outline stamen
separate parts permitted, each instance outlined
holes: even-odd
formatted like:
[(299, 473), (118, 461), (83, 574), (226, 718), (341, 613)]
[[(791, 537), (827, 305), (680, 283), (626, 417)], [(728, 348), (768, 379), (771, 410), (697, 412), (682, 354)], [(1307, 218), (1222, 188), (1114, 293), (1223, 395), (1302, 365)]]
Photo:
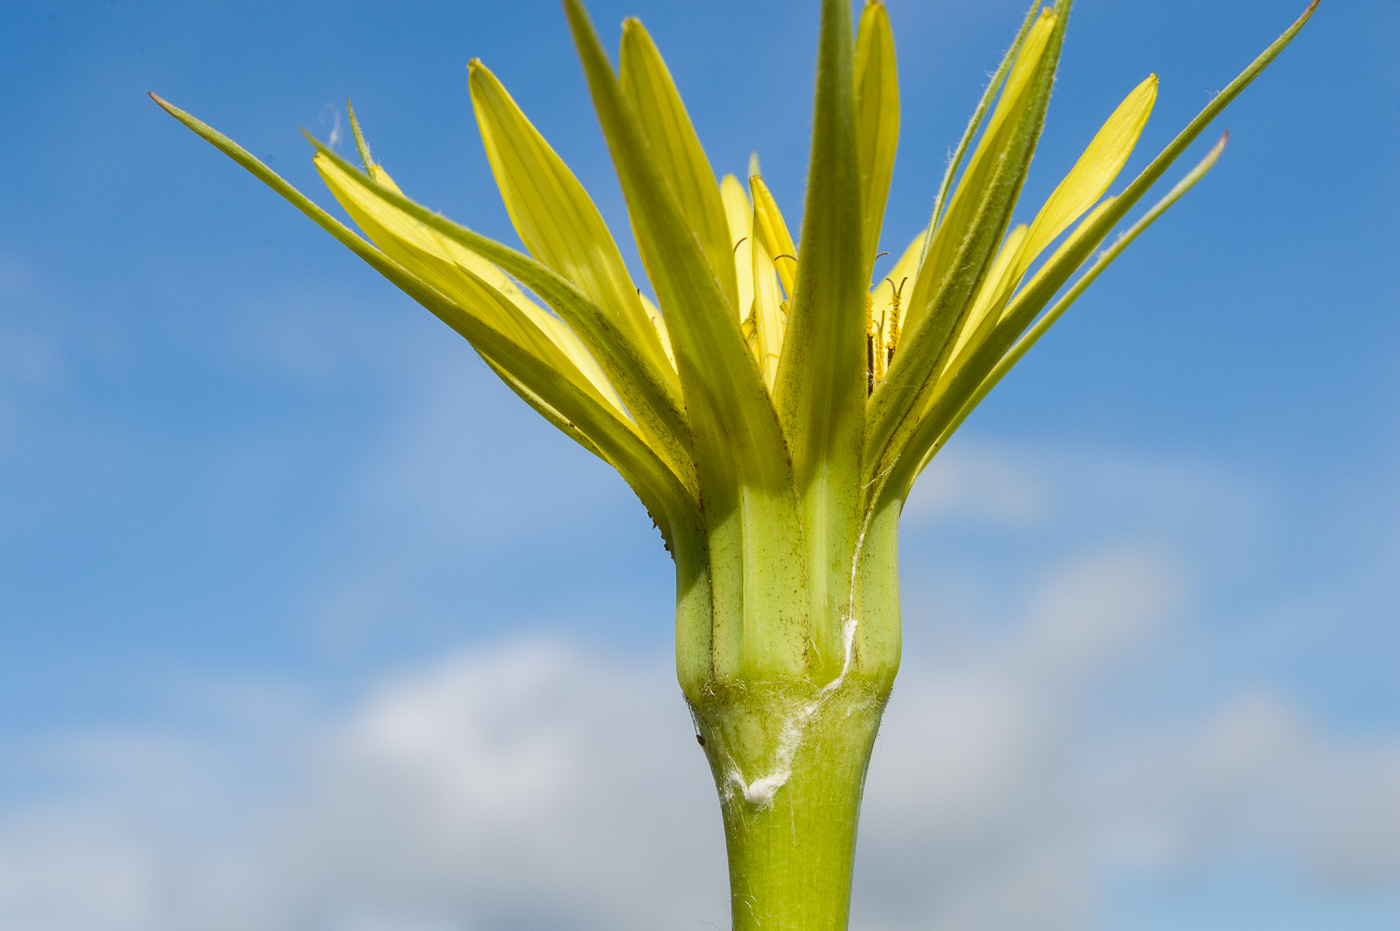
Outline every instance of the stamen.
[(735, 244), (732, 251), (737, 256), (737, 250), (749, 237), (745, 236), (740, 238)]
[(876, 378), (876, 358), (877, 360), (873, 311), (873, 297), (867, 293), (866, 300), (866, 339), (867, 387), (868, 395), (873, 394)]
[[(876, 382), (883, 381), (887, 371), (888, 354), (884, 350), (873, 353), (876, 366)], [(876, 332), (875, 345), (881, 349), (885, 346), (884, 334), (887, 315), (886, 311), (882, 311), (880, 322)]]
[(886, 371), (892, 363), (901, 333), (900, 331), (902, 290), (908, 280), (906, 275), (901, 281), (897, 287), (889, 277), (885, 279), (892, 287), (889, 336), (887, 346), (887, 352)]

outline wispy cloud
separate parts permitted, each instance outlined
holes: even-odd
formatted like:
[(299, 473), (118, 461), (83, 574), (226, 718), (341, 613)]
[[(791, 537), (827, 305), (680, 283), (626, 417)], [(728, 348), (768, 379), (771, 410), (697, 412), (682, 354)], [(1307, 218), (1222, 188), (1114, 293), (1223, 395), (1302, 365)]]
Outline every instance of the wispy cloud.
[[(1241, 478), (1206, 466), (1069, 450), (1033, 452), (974, 443), (933, 481), (953, 482), (970, 506), (932, 501), (910, 521), (912, 560), (935, 559), (926, 542), (960, 525), (1024, 538), (1038, 554), (1010, 571), (986, 555), (971, 558), (990, 588), (1011, 590), (989, 618), (961, 619), (958, 601), (916, 584), (906, 604), (912, 646), (897, 684), (868, 779), (853, 924), (864, 931), (1036, 931), (1136, 927), (1117, 887), (1165, 889), (1176, 903), (1207, 895), (1189, 878), (1248, 864), (1282, 871), (1291, 885), (1324, 902), (1371, 902), (1364, 913), (1338, 906), (1353, 931), (1393, 927), (1400, 896), (1400, 732), (1379, 727), (1361, 735), (1315, 714), (1279, 684), (1258, 678), (1204, 687), (1195, 674), (1210, 663), (1209, 555), (1268, 529), (1267, 498)], [(718, 809), (666, 656), (616, 657), (551, 636), (511, 640), (381, 676), (339, 712), (311, 713), (305, 700), (252, 680), (220, 691), (188, 688), (192, 707), (217, 699), (208, 726), (58, 732), (3, 748), (9, 772), (35, 789), (0, 808), (0, 931), (305, 931), (429, 931), (563, 927), (586, 930), (726, 927), (727, 895)], [(453, 489), (451, 470), (427, 478), (436, 491), (402, 497), (405, 460), (450, 461), (439, 413), (411, 423), (365, 460), (357, 508), (399, 530), (398, 562), (356, 591), (333, 579), (324, 609), (340, 616), (368, 600), (371, 613), (401, 611), (416, 539), (430, 551), (450, 543), (449, 520), (429, 513), (428, 502)], [(1259, 908), (1276, 895), (1231, 885), (1235, 910)], [(429, 378), (428, 396), (452, 396)]]
[[(212, 739), (88, 734), (51, 745), (49, 764), (78, 773), (80, 789), (11, 811), (0, 827), (0, 923), (5, 931), (236, 929), (647, 928), (725, 926), (723, 843), (708, 777), (664, 658), (627, 663), (553, 640), (530, 640), (474, 651), (384, 679), (352, 708), (280, 741), (224, 744)], [(1232, 857), (1268, 855), (1319, 887), (1390, 890), (1400, 884), (1400, 735), (1360, 740), (1329, 734), (1276, 695), (1246, 691), (1180, 720), (1109, 724), (1093, 709), (1107, 681), (1152, 671), (1154, 637), (1174, 613), (1175, 570), (1159, 557), (1126, 552), (1081, 559), (1048, 581), (1014, 633), (903, 671), (870, 775), (858, 868), (856, 927), (896, 930), (932, 927), (1050, 930), (1090, 927), (1101, 897), (1100, 876), (1125, 871), (1152, 878)], [(284, 776), (250, 792), (271, 771)]]

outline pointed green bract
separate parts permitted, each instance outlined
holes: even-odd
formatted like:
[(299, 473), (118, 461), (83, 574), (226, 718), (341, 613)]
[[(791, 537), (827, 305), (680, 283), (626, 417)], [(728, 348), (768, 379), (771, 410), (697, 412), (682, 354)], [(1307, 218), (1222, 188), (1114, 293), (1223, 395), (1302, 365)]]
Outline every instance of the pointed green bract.
[(937, 383), (933, 392), (935, 398), (951, 377), (956, 377), (959, 363), (970, 347), (975, 348), (994, 328), (1017, 282), (1018, 260), (1028, 236), (1029, 228), (1024, 225), (1015, 228), (1008, 234), (956, 335), (948, 362), (937, 374)]
[(944, 208), (954, 180), (971, 143), (976, 136), (991, 105), (996, 99), (1011, 68), (1016, 61), (1025, 38), (1038, 18), (1041, 0), (1033, 0), (1024, 19), (1021, 27), (988, 84), (957, 146), (947, 164), (935, 201), (919, 262), (921, 266), (933, 234), (941, 222)]
[(374, 164), (368, 144), (361, 130), (359, 122), (348, 97), (346, 103), (348, 116), (355, 145), (365, 171), (369, 172)]
[(866, 323), (863, 309), (869, 277), (863, 238), (862, 184), (857, 134), (851, 18), (848, 0), (823, 0), (812, 146), (796, 283), (775, 392), (789, 444), (802, 507), (813, 609), (812, 663), (819, 676), (836, 676), (848, 659), (842, 641), (843, 616), (849, 612), (850, 578), (861, 514), (860, 469), (866, 387)]
[(657, 377), (655, 369), (639, 356), (634, 343), (619, 329), (611, 316), (601, 310), (565, 278), (533, 259), (495, 242), (430, 211), (359, 172), (329, 148), (309, 137), (319, 156), (340, 167), (345, 178), (365, 188), (376, 197), (449, 240), (471, 250), (518, 279), (542, 299), (566, 322), (601, 366), (643, 434), (689, 488), (695, 489), (694, 469), (689, 450), (690, 435), (679, 395)]
[[(1118, 197), (1105, 207), (1012, 299), (995, 331), (962, 369), (967, 375), (950, 395), (940, 399), (919, 418), (918, 437), (909, 436), (909, 451), (900, 450), (888, 458), (892, 463), (901, 458), (897, 472), (892, 465), (885, 473), (884, 495), (902, 498), (926, 461), (970, 411), (973, 396), (980, 400), (979, 388), (1035, 318), (1105, 237), (1212, 121), (1282, 52), (1312, 16), (1319, 2), (1315, 0), (1298, 19), (1208, 104)], [(1168, 197), (1143, 220), (1150, 224), (1184, 192), (1189, 184)], [(1191, 177), (1192, 185), (1215, 161), (1208, 157)], [(1069, 305), (1062, 301), (1055, 318)], [(1095, 277), (1106, 265), (1096, 265)], [(1111, 251), (1110, 261), (1122, 249)], [(1077, 299), (1082, 288), (1071, 292)]]
[(714, 613), (712, 657), (716, 677), (727, 680), (752, 675), (802, 674), (804, 665), (807, 618), (790, 595), (803, 587), (802, 528), (796, 512), (791, 470), (778, 420), (756, 363), (701, 248), (650, 153), (641, 130), (581, 4), (566, 0), (565, 8), (604, 133), (618, 171), (640, 249), (670, 333), (692, 431), (694, 453), (709, 541)]
[(1014, 206), (1024, 174), (1029, 165), (1050, 94), (1065, 19), (1048, 8), (1043, 10), (1024, 40), (990, 120), (949, 203), (946, 215), (931, 238), (910, 299), (908, 326), (915, 330), (931, 312), (950, 280), (975, 278), (979, 251), (965, 248), (968, 238), (989, 227), (998, 241), (1005, 228), (996, 222)]
[(1006, 230), (1038, 140), (1049, 99), (1070, 4), (1062, 0), (1053, 11), (1046, 10), (1028, 32), (985, 133), (929, 246), (912, 287), (902, 345), (896, 354), (887, 379), (872, 395), (865, 447), (866, 475), (872, 477), (898, 456), (937, 385), (938, 374), (949, 361), (955, 340)]
[(1068, 308), (1125, 249), (1213, 168), (1224, 149), (1228, 137), (1222, 137), (1201, 162), (1095, 261), (1075, 285), (1008, 350), (1003, 346), (991, 346), (977, 352), (966, 368), (967, 378), (957, 391), (950, 391), (940, 399), (922, 420), (905, 456), (891, 471), (887, 493), (891, 498), (903, 499), (918, 474), (977, 405)]
[(507, 371), (585, 435), (627, 479), (652, 508), (669, 541), (693, 551), (698, 518), (692, 499), (668, 469), (637, 435), (634, 428), (560, 372), (541, 362), (532, 351), (484, 319), (472, 314), (447, 299), (349, 230), (236, 143), (174, 106), (152, 95), (158, 104), (277, 192), (404, 292), (468, 339), (477, 350)]

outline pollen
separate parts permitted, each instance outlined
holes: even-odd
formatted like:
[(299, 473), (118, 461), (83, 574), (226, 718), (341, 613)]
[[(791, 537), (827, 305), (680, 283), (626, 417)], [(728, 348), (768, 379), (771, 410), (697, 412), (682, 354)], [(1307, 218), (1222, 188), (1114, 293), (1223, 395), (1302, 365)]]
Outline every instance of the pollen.
[(902, 291), (906, 278), (897, 285), (891, 279), (885, 278), (892, 290), (888, 305), (881, 310), (878, 323), (875, 319), (874, 294), (866, 294), (866, 349), (867, 391), (872, 394), (876, 387), (883, 382), (890, 368), (899, 341)]
[(874, 323), (874, 305), (873, 296), (867, 294), (865, 301), (867, 390), (868, 394), (873, 393), (878, 375), (878, 361), (884, 353), (877, 351), (877, 335)]
[(890, 284), (892, 289), (891, 304), (889, 316), (890, 321), (888, 338), (886, 346), (887, 355), (886, 368), (892, 363), (900, 335), (901, 305), (902, 290), (908, 279), (905, 277), (896, 286), (891, 279), (886, 279)]

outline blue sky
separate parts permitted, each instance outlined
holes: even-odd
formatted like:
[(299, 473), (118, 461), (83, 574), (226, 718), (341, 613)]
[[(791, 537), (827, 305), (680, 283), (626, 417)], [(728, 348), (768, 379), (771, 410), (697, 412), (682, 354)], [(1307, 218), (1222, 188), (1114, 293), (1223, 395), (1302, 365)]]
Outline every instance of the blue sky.
[[(151, 89), (225, 131), (325, 203), (299, 125), (327, 138), (350, 95), (378, 157), (410, 195), (485, 233), (514, 242), (470, 115), (464, 64), (480, 56), (591, 190), (631, 259), (626, 215), (555, 3), (135, 3), (114, 1), (0, 8), (0, 570), (0, 931), (214, 926), (215, 913), (257, 928), (518, 928), (548, 925), (547, 901), (584, 927), (722, 922), (722, 853), (712, 803), (669, 672), (671, 576), (656, 534), (619, 479), (527, 411), (456, 337), (145, 97)], [(1219, 167), (1118, 262), (969, 420), (911, 502), (901, 551), (908, 644), (903, 675), (872, 774), (856, 901), (858, 927), (998, 929), (1393, 928), (1400, 914), (1400, 319), (1399, 8), (1384, 0), (1327, 0), (1298, 41), (1216, 124), (1232, 136)], [(1131, 173), (1300, 12), (1295, 1), (1079, 2), (1025, 204), (1039, 204), (1123, 94), (1153, 70), (1163, 84)], [(605, 38), (625, 15), (642, 16), (667, 58), (716, 169), (739, 172), (753, 149), (788, 215), (801, 212), (816, 17), (809, 4), (665, 3), (591, 3)], [(518, 728), (550, 760), (578, 706), (626, 730), (627, 763), (682, 787), (614, 797), (616, 760), (580, 751), (557, 798), (617, 808), (614, 854), (643, 871), (633, 880), (580, 867), (589, 824), (520, 811), (493, 851), (551, 868), (487, 882), (489, 859), (410, 826), (457, 811), (464, 837), (497, 837), (448, 790), (433, 795), (435, 751), (376, 737), (386, 716)], [(898, 249), (924, 222), (946, 157), (1022, 11), (1016, 3), (891, 2), (905, 114), (884, 246)], [(351, 853), (393, 836), (418, 867), (400, 880)], [(441, 802), (398, 830), (355, 818), (408, 797)], [(683, 882), (647, 864), (676, 844), (692, 844), (705, 866)], [(535, 710), (514, 724), (472, 684), (500, 680)], [(442, 741), (483, 764), (527, 766), (448, 729)], [(281, 856), (300, 863), (273, 883), (253, 867)], [(81, 888), (106, 905), (90, 914), (63, 905)]]

